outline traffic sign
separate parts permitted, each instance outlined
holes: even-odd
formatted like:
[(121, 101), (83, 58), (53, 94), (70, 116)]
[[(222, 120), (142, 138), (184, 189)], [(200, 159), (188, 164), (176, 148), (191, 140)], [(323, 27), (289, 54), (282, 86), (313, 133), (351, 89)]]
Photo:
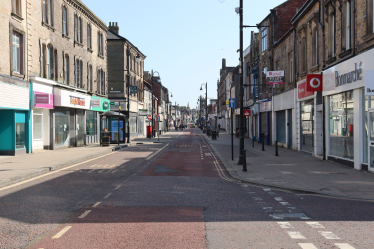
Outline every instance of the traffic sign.
[(110, 102), (110, 105), (115, 105), (115, 102)]
[(151, 120), (152, 118), (152, 116), (150, 115), (148, 115), (148, 120)]
[(229, 104), (229, 100), (226, 100), (226, 105), (228, 108)]
[(158, 121), (160, 121), (160, 116), (158, 114), (156, 117), (157, 122)]
[(235, 108), (235, 99), (234, 98), (230, 98), (229, 101), (229, 108)]

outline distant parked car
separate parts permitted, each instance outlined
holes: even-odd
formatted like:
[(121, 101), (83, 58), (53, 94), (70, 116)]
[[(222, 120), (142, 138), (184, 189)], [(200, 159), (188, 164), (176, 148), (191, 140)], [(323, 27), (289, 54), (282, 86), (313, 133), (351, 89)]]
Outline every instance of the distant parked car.
[(190, 124), (190, 128), (195, 128), (195, 124)]

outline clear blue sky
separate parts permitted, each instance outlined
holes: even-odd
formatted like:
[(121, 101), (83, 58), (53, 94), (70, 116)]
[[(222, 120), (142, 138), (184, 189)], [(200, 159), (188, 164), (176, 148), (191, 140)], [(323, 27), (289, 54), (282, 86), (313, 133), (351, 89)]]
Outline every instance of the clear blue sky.
[[(93, 0), (82, 0), (86, 5), (100, 18), (108, 25), (112, 22), (118, 22), (120, 34), (129, 40), (146, 55), (145, 66), (145, 71), (159, 71), (162, 82), (173, 94), (172, 102), (177, 102), (181, 105), (185, 105), (189, 102), (191, 108), (195, 108), (199, 94), (203, 92), (199, 90), (202, 83), (208, 82), (208, 98), (217, 98), (217, 81), (221, 66), (222, 58), (226, 58), (227, 66), (237, 66), (239, 61), (239, 54), (235, 52), (239, 47), (239, 18), (234, 9), (239, 6), (239, 0), (107, 0), (103, 1)], [(286, 0), (244, 0), (244, 25), (255, 25), (265, 18), (269, 13), (270, 9), (275, 7)], [(249, 45), (251, 28), (245, 28), (244, 33), (244, 49)]]

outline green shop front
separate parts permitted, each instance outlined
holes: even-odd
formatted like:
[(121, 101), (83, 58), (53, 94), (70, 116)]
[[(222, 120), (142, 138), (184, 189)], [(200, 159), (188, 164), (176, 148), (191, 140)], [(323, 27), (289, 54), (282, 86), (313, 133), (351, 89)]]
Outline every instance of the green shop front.
[(104, 123), (100, 124), (100, 114), (109, 111), (110, 107), (110, 101), (107, 99), (94, 96), (92, 96), (91, 99), (91, 109), (86, 111), (86, 144), (97, 143), (101, 142), (100, 141), (100, 126), (104, 127), (101, 129), (107, 128), (106, 120), (104, 119), (101, 121), (106, 123)]
[(23, 80), (12, 77), (0, 75), (0, 90), (1, 94), (0, 99), (0, 155), (19, 155), (31, 152), (31, 146), (32, 138), (31, 140), (30, 95), (30, 84)]

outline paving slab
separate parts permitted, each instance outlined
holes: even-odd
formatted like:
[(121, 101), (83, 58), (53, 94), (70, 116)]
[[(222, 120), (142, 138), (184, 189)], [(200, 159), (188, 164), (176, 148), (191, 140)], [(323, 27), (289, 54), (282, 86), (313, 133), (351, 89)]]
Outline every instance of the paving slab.
[(231, 149), (231, 135), (221, 132), (217, 140), (213, 140), (205, 134), (201, 133), (219, 157), (225, 166), (227, 170), (233, 177), (247, 182), (286, 189), (289, 189), (326, 195), (356, 199), (374, 200), (374, 174), (366, 171), (360, 171), (331, 161), (319, 159), (308, 153), (296, 151), (289, 149), (279, 147), (279, 156), (275, 156), (275, 147), (271, 146), (265, 145), (265, 151), (262, 151), (262, 145), (256, 142), (253, 149), (251, 139), (245, 138), (245, 147), (248, 153), (246, 157), (247, 165), (247, 172), (242, 171), (242, 165), (238, 165), (239, 143), (239, 139), (234, 136), (234, 160), (232, 160)]

